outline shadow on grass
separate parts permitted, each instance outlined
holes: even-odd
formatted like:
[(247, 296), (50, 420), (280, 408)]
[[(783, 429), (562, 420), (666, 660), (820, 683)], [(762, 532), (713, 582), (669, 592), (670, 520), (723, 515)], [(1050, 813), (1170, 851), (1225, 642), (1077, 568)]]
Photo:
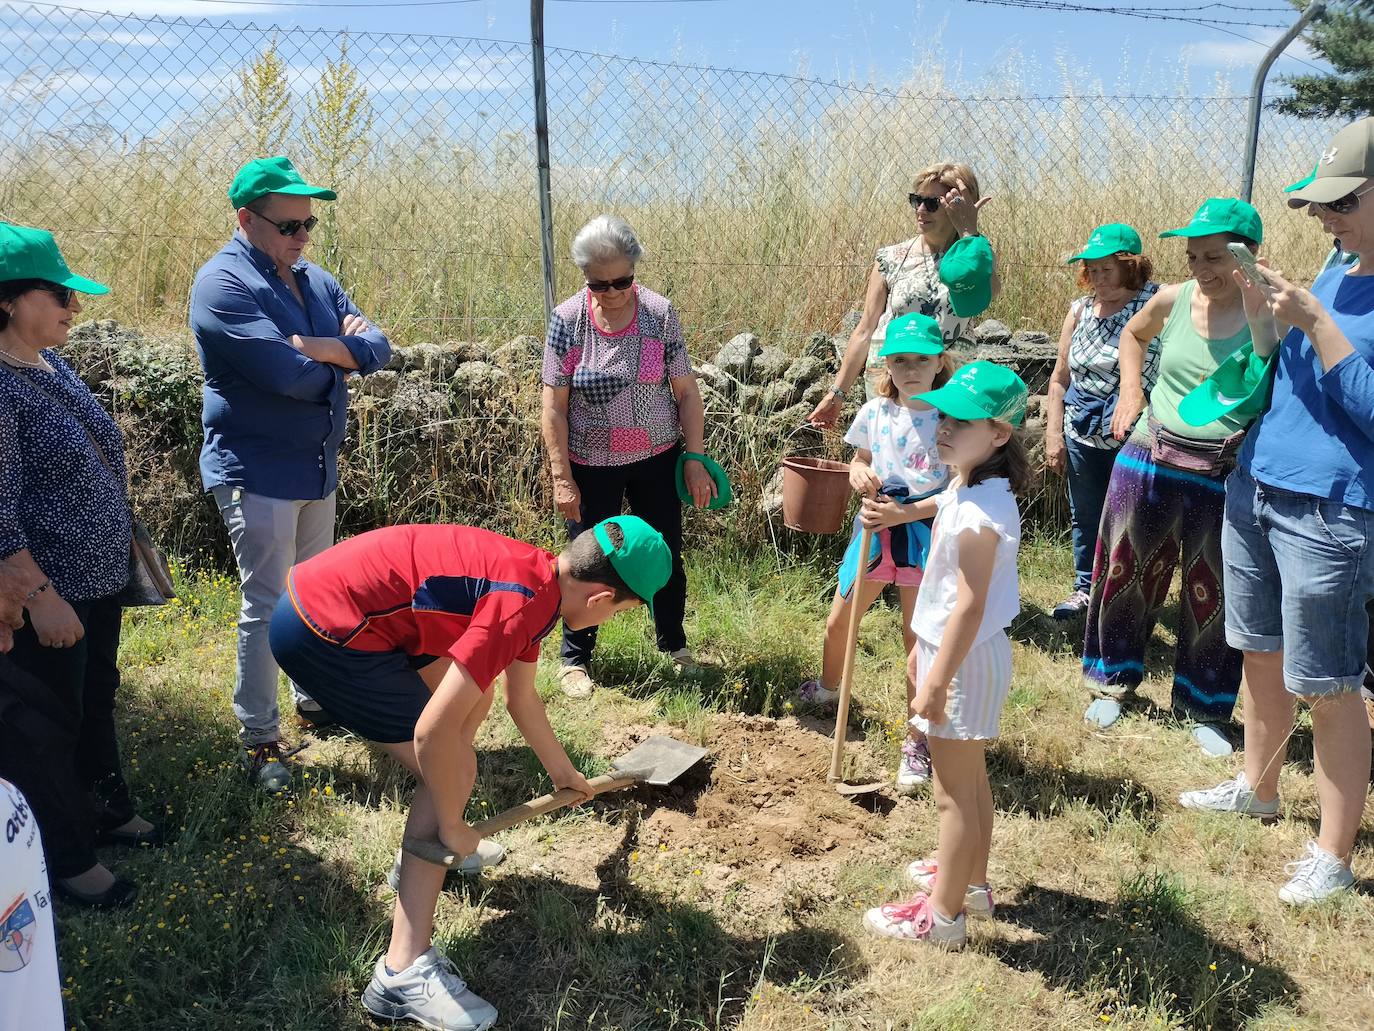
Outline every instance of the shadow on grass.
[(735, 1027), (743, 1016), (755, 987), (764, 980), (796, 990), (838, 995), (864, 980), (868, 971), (855, 944), (833, 931), (802, 927), (771, 935), (738, 934), (725, 929), (711, 910), (642, 888), (629, 877), (629, 856), (636, 846), (638, 823), (632, 815), (625, 820), (619, 845), (597, 863), (595, 886), (580, 885), (521, 871), (459, 887), (469, 902), (494, 915), (475, 934), (445, 945), (475, 990), (493, 1001), (502, 1012), (502, 1026), (523, 1028), (597, 1026), (654, 1029), (676, 1026), (709, 1029)]
[(996, 808), (1006, 813), (1024, 813), (1038, 820), (1057, 817), (1074, 803), (1080, 802), (1103, 815), (1109, 822), (1124, 817), (1139, 821), (1146, 829), (1153, 830), (1158, 824), (1158, 799), (1145, 785), (1130, 777), (1104, 777), (1022, 755), (1012, 744), (999, 739), (987, 751), (987, 765)]
[(1100, 1008), (1104, 1017), (1118, 1013), (1162, 1016), (1172, 1025), (1227, 1031), (1239, 1031), (1271, 1004), (1281, 1000), (1296, 1005), (1301, 989), (1280, 967), (1255, 962), (1234, 947), (1217, 940), (1195, 921), (1189, 893), (1177, 880), (1158, 872), (1142, 872), (1122, 884), (1117, 901), (1105, 902), (1050, 888), (1029, 886), (1013, 904), (999, 905), (996, 916), (1035, 933), (1035, 938), (994, 944), (995, 955), (1014, 969), (1040, 974), (1050, 985), (1077, 993)]
[(298, 793), (294, 800), (268, 799), (249, 785), (239, 765), (232, 716), (207, 708), (221, 699), (168, 685), (142, 686), (137, 672), (131, 672), (119, 705), (120, 740), (129, 781), (144, 813), (164, 819), (173, 837), (167, 847), (100, 851), (104, 861), (142, 886), (131, 908), (94, 914), (58, 903), (59, 954), (63, 975), (71, 975), (65, 994), (66, 1026), (84, 1029), (208, 1029), (218, 1031), (256, 1026), (298, 1030), (357, 1027), (355, 986), (363, 979), (382, 946), (381, 928), (390, 908), (352, 866), (300, 845), (302, 815), (328, 828), (334, 799)]

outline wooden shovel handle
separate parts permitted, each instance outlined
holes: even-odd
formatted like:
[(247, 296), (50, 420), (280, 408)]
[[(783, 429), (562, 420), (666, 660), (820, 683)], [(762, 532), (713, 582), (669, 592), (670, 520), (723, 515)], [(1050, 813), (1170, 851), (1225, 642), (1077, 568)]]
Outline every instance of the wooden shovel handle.
[(843, 755), (846, 739), (848, 713), (853, 684), (853, 677), (859, 628), (863, 612), (860, 602), (861, 589), (866, 573), (873, 532), (864, 526), (861, 530), (859, 546), (859, 559), (849, 599), (850, 606), (849, 623), (844, 656), (844, 662), (838, 702), (831, 767), (828, 777), (828, 783), (836, 783), (842, 780)]
[[(480, 836), (487, 837), (539, 816), (546, 815), (584, 800), (584, 795), (572, 789), (560, 789), (508, 809), (473, 826)], [(446, 866), (453, 866), (462, 859), (436, 841), (406, 837), (403, 841), (403, 848), (420, 858)], [(643, 773), (617, 772), (596, 777), (587, 782), (593, 790), (593, 796), (608, 792), (632, 787), (644, 780)]]

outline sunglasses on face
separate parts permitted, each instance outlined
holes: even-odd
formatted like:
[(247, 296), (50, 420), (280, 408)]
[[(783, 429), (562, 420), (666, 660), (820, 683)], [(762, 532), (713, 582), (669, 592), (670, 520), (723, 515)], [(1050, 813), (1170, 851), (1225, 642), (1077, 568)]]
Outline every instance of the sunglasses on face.
[(51, 294), (57, 301), (61, 307), (66, 308), (70, 306), (75, 291), (70, 288), (53, 283), (46, 283), (36, 288)]
[(278, 222), (261, 215), (256, 216), (274, 226), (283, 237), (294, 236), (299, 230), (303, 229), (308, 233), (312, 231), (318, 223), (318, 218), (312, 215), (303, 220), (294, 219)]
[(1330, 203), (1313, 202), (1313, 208), (1329, 211), (1335, 214), (1342, 215), (1351, 214), (1359, 205), (1360, 198), (1374, 189), (1374, 185), (1359, 191), (1355, 191)]
[(914, 210), (919, 210), (923, 208), (928, 212), (932, 213), (938, 210), (942, 201), (939, 196), (925, 197), (915, 193), (909, 193), (908, 198), (909, 203)]
[(602, 293), (610, 289), (627, 290), (634, 282), (635, 276), (632, 274), (607, 281), (599, 280), (590, 280), (586, 281), (587, 288), (595, 293)]

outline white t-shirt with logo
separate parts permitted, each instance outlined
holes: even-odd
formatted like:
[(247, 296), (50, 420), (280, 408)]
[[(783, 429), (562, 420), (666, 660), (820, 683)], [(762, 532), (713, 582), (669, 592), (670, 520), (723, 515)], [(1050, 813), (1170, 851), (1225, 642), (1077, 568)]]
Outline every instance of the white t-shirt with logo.
[(0, 912), (0, 1031), (63, 1031), (64, 1023), (54, 933), (54, 924), (45, 860), (36, 820), (23, 794), (7, 781), (0, 779)]
[(972, 486), (953, 485), (937, 497), (937, 510), (932, 531), (932, 541), (915, 607), (912, 629), (921, 640), (939, 646), (958, 595), (959, 539), (964, 532), (992, 528), (999, 536), (982, 619), (973, 647), (1008, 627), (1020, 610), (1016, 559), (1022, 527), (1019, 512), (1007, 478), (997, 477)]
[(882, 396), (868, 401), (861, 407), (844, 440), (854, 447), (870, 451), (872, 455), (872, 469), (884, 484), (905, 483), (909, 496), (922, 497), (944, 488), (949, 478), (948, 468), (939, 458), (935, 440), (940, 414), (936, 409), (914, 410)]

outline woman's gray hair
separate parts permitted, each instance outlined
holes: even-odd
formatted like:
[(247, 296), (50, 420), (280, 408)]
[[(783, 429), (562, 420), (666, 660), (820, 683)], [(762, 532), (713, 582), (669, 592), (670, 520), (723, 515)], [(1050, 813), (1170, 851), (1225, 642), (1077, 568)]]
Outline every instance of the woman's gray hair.
[(602, 263), (620, 258), (628, 259), (632, 265), (637, 264), (644, 251), (631, 226), (623, 219), (615, 215), (603, 214), (593, 219), (578, 231), (572, 243), (571, 252), (574, 263), (583, 271), (592, 263)]

